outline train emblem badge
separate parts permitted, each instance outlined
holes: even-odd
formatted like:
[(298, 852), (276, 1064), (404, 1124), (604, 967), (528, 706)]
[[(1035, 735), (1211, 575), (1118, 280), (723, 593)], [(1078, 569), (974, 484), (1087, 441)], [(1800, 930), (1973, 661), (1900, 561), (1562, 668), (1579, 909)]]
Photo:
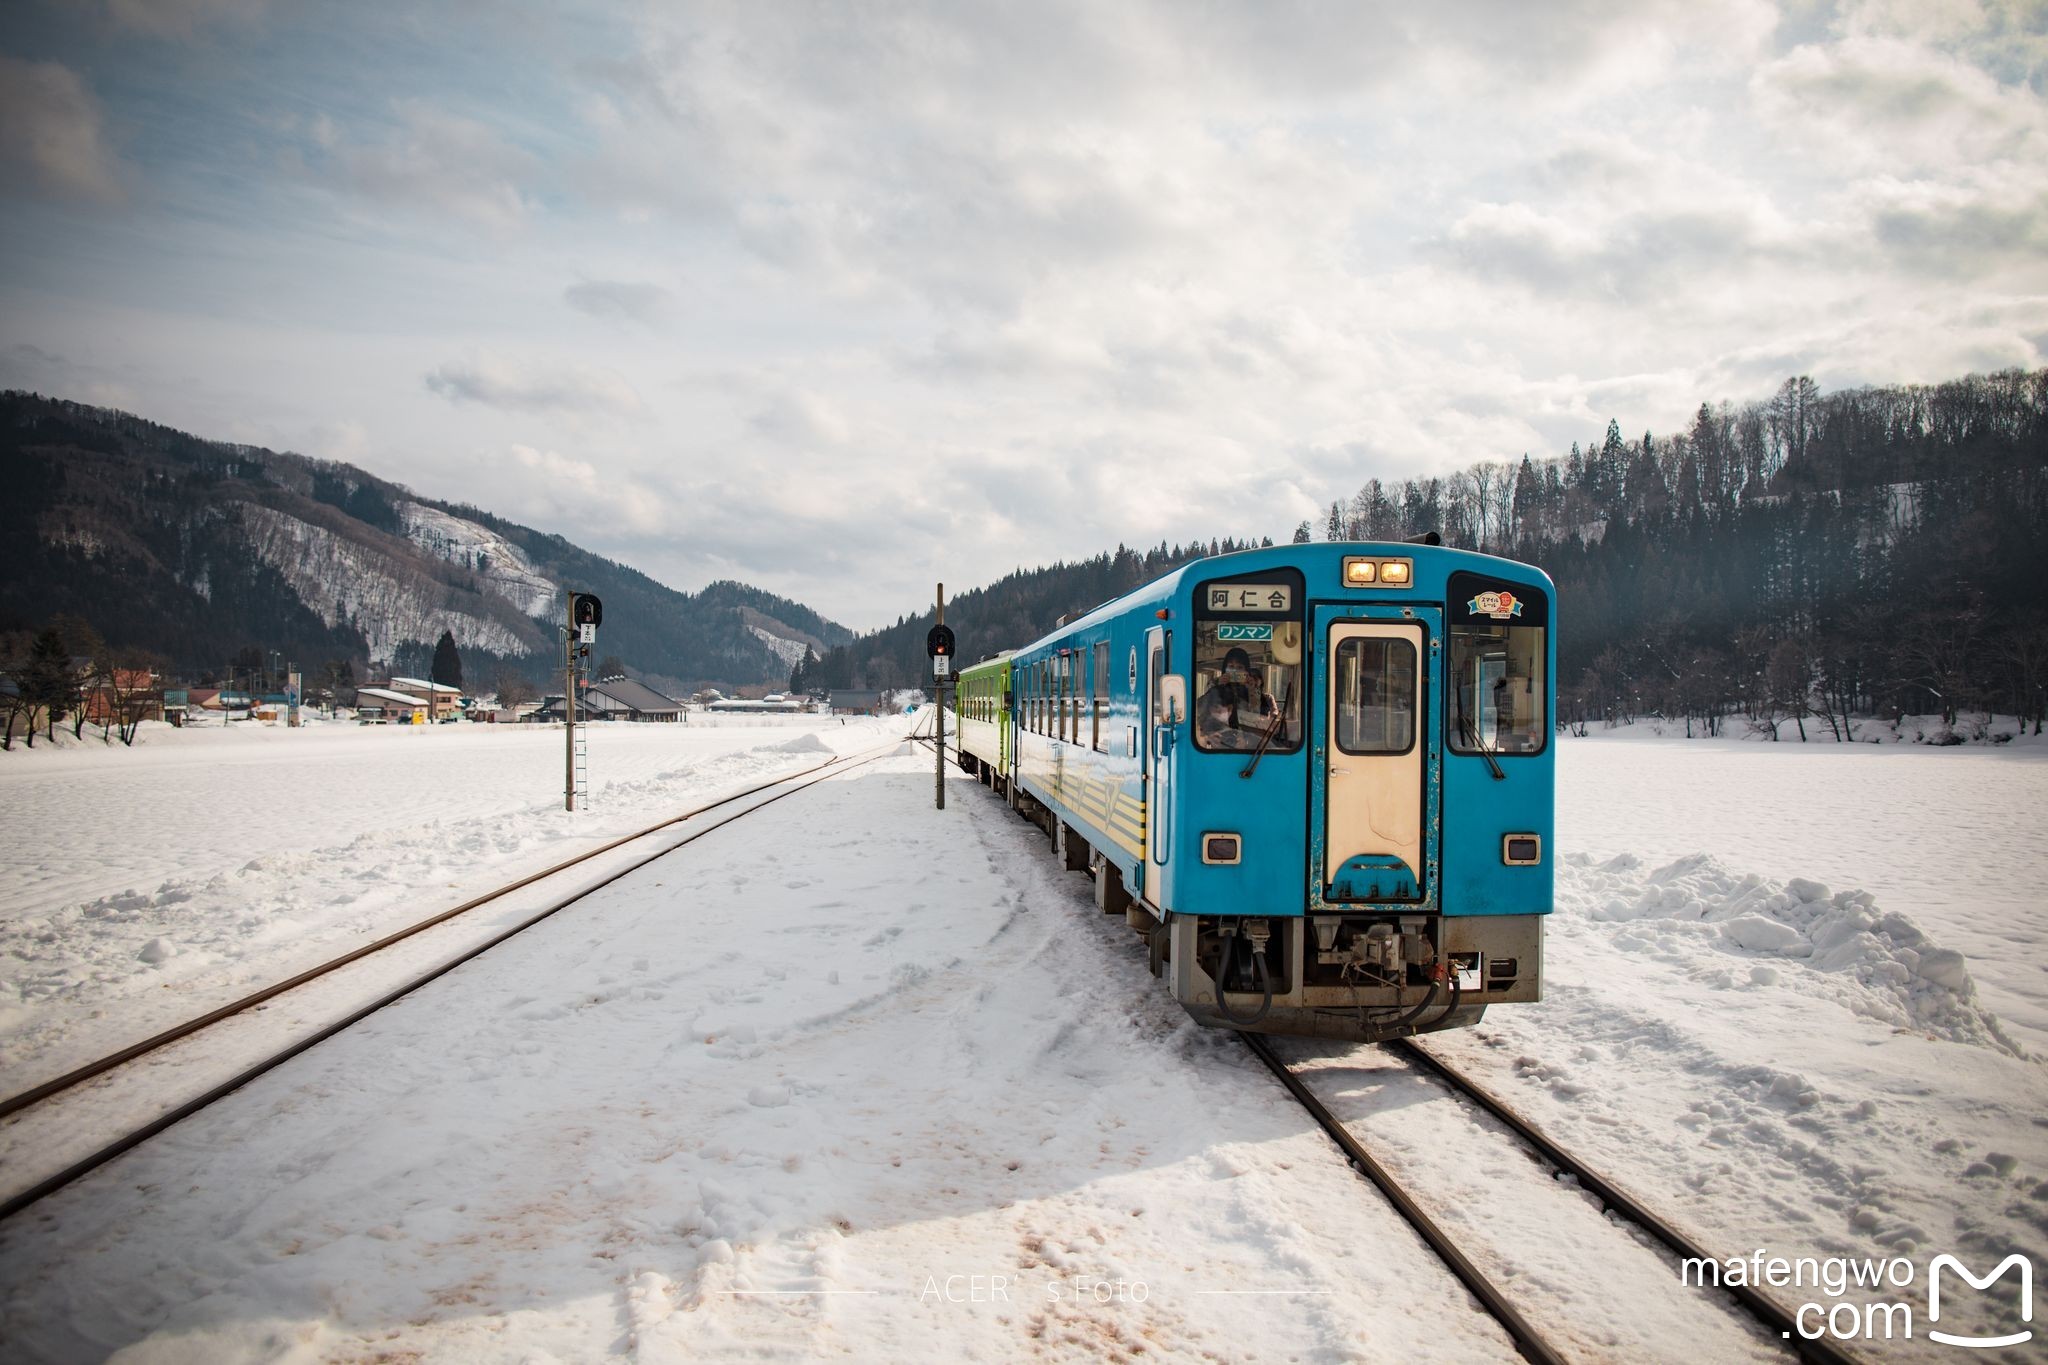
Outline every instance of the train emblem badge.
[(1468, 613), (1475, 615), (1485, 615), (1497, 620), (1509, 620), (1522, 614), (1524, 604), (1510, 592), (1486, 591), (1469, 600), (1467, 604)]

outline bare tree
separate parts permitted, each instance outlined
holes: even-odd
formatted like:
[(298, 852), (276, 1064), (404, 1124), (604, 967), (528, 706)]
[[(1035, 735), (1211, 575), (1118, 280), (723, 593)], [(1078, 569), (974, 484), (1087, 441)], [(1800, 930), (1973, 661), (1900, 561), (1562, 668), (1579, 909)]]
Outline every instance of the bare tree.
[(1488, 517), (1493, 533), (1492, 546), (1497, 553), (1505, 553), (1508, 546), (1512, 544), (1515, 532), (1514, 515), (1518, 467), (1515, 462), (1503, 460), (1494, 464), (1490, 489), (1485, 496), (1488, 506)]
[(539, 694), (533, 683), (524, 675), (508, 667), (499, 670), (492, 685), (501, 708), (516, 708), (539, 699)]
[(1488, 532), (1493, 523), (1491, 514), (1494, 506), (1497, 471), (1492, 462), (1482, 461), (1473, 465), (1469, 471), (1453, 478), (1453, 490), (1470, 499), (1475, 548), (1485, 551), (1490, 547)]
[(124, 746), (132, 746), (141, 722), (153, 709), (161, 714), (160, 660), (145, 651), (131, 650), (109, 657), (100, 696), (107, 711), (101, 724), (113, 726)]
[(96, 629), (88, 622), (78, 616), (64, 615), (56, 618), (53, 624), (70, 656), (65, 704), (73, 724), (73, 739), (81, 739), (83, 729), (88, 719), (89, 702), (105, 685), (109, 659), (106, 643)]
[(1776, 716), (1794, 718), (1802, 742), (1808, 741), (1803, 719), (1814, 711), (1811, 702), (1814, 677), (1814, 667), (1811, 653), (1805, 641), (1796, 637), (1782, 640), (1772, 650), (1768, 659), (1766, 685), (1773, 718), (1772, 738), (1776, 739)]
[(2048, 711), (2048, 696), (2044, 696), (2044, 690), (2048, 690), (2048, 628), (2037, 624), (2012, 632), (2001, 643), (2001, 656), (2012, 666), (2015, 689), (2015, 715), (2022, 728), (2031, 717), (2035, 736), (2042, 734), (2044, 711)]
[(16, 725), (24, 727), (29, 747), (33, 747), (34, 709), (25, 680), (32, 638), (24, 631), (0, 632), (0, 751), (11, 750)]

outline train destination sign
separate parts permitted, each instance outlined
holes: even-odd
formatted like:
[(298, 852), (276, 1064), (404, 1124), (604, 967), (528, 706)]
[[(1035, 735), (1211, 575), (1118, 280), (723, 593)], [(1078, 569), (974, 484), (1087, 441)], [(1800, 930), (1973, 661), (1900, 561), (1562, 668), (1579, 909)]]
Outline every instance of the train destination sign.
[(1269, 584), (1238, 583), (1210, 585), (1205, 591), (1207, 609), (1211, 611), (1286, 612), (1291, 609), (1291, 586), (1283, 583)]

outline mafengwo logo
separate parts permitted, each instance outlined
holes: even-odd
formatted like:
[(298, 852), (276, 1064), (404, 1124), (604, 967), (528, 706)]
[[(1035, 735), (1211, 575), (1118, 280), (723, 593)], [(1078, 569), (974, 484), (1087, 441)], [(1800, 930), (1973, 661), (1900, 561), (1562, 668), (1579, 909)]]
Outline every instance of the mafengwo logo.
[(1953, 1255), (1940, 1254), (1930, 1263), (1928, 1294), (1929, 1339), (1948, 1345), (1982, 1349), (2001, 1348), (2025, 1343), (2033, 1337), (2030, 1329), (1998, 1337), (1965, 1337), (1934, 1330), (1932, 1324), (1939, 1321), (1943, 1270), (1951, 1269), (1976, 1290), (1983, 1291), (2004, 1277), (2007, 1271), (2017, 1268), (2020, 1282), (2020, 1321), (2031, 1323), (2032, 1317), (2032, 1267), (2028, 1257), (2014, 1252), (1981, 1279)]

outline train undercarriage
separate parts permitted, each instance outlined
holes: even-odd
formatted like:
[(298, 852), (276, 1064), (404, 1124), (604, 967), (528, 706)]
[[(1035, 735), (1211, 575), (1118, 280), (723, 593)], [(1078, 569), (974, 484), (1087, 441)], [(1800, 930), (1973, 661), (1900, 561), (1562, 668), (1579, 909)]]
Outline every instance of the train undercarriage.
[(1013, 783), (1005, 783), (977, 765), (975, 774), (1048, 835), (1067, 869), (1091, 876), (1097, 905), (1106, 913), (1121, 913), (1146, 946), (1152, 973), (1168, 981), (1175, 999), (1201, 1024), (1253, 1032), (1371, 1042), (1473, 1025), (1491, 1004), (1531, 1003), (1542, 997), (1542, 916), (1450, 916), (1381, 910), (1289, 916), (1159, 916), (1153, 907), (1129, 894), (1117, 867), (1088, 846), (1082, 834)]

